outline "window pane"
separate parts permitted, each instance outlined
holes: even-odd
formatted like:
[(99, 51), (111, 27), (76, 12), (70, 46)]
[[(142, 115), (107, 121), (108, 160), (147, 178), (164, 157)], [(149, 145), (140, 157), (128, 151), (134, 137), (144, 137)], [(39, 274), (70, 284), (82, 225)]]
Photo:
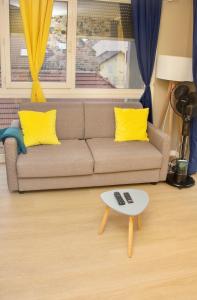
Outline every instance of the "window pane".
[[(40, 74), (40, 81), (66, 81), (66, 66), (67, 24), (67, 2), (54, 1), (54, 3), (51, 23), (49, 36), (45, 58)], [(19, 0), (10, 0), (9, 12), (10, 14), (10, 33), (11, 77), (11, 81), (32, 81), (29, 66), (24, 34), (22, 19), (20, 13)]]
[(143, 88), (143, 82), (142, 82), (138, 66), (134, 40), (133, 36), (132, 9), (131, 5), (122, 3), (86, 0), (78, 0), (77, 40), (76, 69), (76, 86), (82, 88)]
[(46, 53), (45, 59), (40, 74), (40, 79), (43, 81), (66, 81), (66, 72), (67, 38), (67, 2), (54, 1), (54, 3), (51, 23), (49, 36)]
[(20, 14), (19, 1), (10, 0), (9, 10), (10, 24), (10, 44), (11, 66), (11, 80), (14, 81), (31, 81), (31, 77), (29, 69), (28, 59), (27, 55), (27, 51), (25, 43), (23, 27), (21, 16)]

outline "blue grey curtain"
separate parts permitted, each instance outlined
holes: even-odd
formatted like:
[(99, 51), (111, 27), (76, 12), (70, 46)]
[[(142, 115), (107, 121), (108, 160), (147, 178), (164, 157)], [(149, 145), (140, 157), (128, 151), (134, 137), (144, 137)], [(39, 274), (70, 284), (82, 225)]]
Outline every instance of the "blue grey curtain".
[[(197, 172), (197, 118), (194, 118), (192, 121), (190, 129), (190, 150), (189, 169), (189, 174), (193, 174)], [(193, 19), (194, 17), (193, 26), (193, 76), (194, 82), (197, 88), (197, 0), (193, 0)]]
[(137, 53), (138, 62), (141, 75), (146, 87), (144, 92), (140, 100), (144, 108), (149, 108), (149, 121), (152, 122), (152, 99), (150, 85), (155, 59), (159, 30), (162, 4), (162, 0), (132, 0), (133, 7), (133, 11), (134, 31), (135, 41)]

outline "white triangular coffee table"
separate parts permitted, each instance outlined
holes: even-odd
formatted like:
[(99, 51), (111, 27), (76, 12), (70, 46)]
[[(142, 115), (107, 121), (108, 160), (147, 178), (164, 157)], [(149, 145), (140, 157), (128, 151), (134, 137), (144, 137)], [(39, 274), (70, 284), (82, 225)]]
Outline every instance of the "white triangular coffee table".
[[(149, 198), (147, 193), (141, 190), (135, 189), (119, 189), (117, 190), (112, 190), (101, 194), (101, 198), (104, 203), (106, 206), (105, 210), (100, 226), (99, 230), (99, 234), (103, 233), (106, 225), (110, 210), (110, 208), (114, 210), (119, 213), (129, 216), (129, 222), (128, 243), (128, 256), (131, 257), (132, 255), (133, 230), (133, 220), (135, 216), (137, 218), (138, 228), (139, 230), (141, 227), (141, 215), (147, 206), (149, 201)], [(117, 201), (114, 196), (114, 192), (119, 192), (125, 201), (125, 205), (119, 205)], [(123, 194), (123, 193), (127, 192), (131, 195), (133, 202), (134, 203), (127, 203), (127, 202)]]

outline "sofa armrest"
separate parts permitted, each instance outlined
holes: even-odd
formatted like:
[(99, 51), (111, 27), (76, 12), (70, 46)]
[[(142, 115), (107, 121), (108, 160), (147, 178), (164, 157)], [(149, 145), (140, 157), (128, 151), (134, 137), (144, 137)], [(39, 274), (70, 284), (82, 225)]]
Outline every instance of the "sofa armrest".
[(148, 123), (148, 134), (150, 141), (150, 143), (154, 145), (160, 152), (162, 155), (163, 156), (161, 169), (160, 174), (160, 179), (161, 181), (165, 181), (166, 179), (168, 168), (169, 159), (171, 142), (170, 136), (158, 129), (153, 125), (150, 123)]
[(5, 160), (7, 175), (7, 179), (9, 191), (13, 192), (14, 191), (18, 191), (18, 187), (17, 170), (16, 164), (17, 162), (18, 153), (17, 146), (17, 142), (15, 138), (6, 138), (4, 145), (5, 155)]

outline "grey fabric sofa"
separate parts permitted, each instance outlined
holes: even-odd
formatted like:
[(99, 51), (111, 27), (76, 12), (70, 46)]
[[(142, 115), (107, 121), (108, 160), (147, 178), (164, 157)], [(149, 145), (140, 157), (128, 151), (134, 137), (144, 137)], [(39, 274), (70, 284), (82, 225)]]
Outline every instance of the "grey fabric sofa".
[(85, 187), (155, 182), (164, 181), (167, 173), (170, 145), (170, 140), (168, 136), (148, 123), (148, 134), (151, 142), (130, 141), (118, 143), (114, 141), (115, 124), (114, 115), (114, 106), (123, 107), (141, 108), (141, 104), (136, 101), (130, 103), (98, 102), (91, 102), (77, 103), (73, 101), (72, 103), (61, 103), (57, 102), (39, 103), (24, 103), (20, 105), (20, 110), (47, 111), (51, 109), (57, 109), (57, 121), (56, 125), (57, 135), (61, 141), (61, 145), (41, 145), (27, 148), (27, 154), (17, 154), (17, 145), (15, 139), (9, 137), (5, 142), (5, 156), (7, 173), (8, 185), (10, 191), (20, 191), (41, 190)]

